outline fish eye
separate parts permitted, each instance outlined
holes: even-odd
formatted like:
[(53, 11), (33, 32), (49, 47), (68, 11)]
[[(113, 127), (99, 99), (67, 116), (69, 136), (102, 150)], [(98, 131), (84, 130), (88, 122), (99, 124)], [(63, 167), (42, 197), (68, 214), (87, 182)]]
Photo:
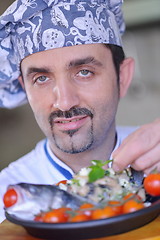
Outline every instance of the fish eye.
[(30, 186), (29, 188), (29, 192), (32, 194), (39, 194), (40, 190), (41, 189), (37, 188), (37, 186)]

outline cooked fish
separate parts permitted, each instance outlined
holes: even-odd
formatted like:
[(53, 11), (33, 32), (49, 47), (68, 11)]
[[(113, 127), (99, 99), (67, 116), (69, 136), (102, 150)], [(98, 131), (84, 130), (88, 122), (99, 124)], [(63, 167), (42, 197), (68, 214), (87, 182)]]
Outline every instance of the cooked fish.
[(40, 213), (40, 212), (47, 211), (51, 209), (56, 209), (64, 206), (69, 208), (76, 209), (84, 202), (86, 202), (86, 199), (81, 198), (83, 197), (75, 196), (65, 191), (53, 185), (42, 185), (23, 183), (13, 185), (9, 185), (7, 190), (12, 189), (16, 191), (18, 198), (16, 203), (12, 206), (5, 209), (9, 214), (13, 214), (19, 217), (24, 219), (31, 220), (35, 217), (33, 216)]

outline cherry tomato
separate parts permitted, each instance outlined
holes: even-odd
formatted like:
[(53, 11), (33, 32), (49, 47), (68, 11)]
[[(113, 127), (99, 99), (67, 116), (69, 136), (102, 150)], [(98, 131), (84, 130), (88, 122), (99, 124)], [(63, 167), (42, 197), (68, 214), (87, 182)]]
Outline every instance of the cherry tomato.
[(155, 173), (148, 175), (144, 180), (144, 187), (147, 193), (153, 196), (160, 196), (160, 173)]
[(43, 214), (39, 214), (35, 216), (34, 221), (41, 222), (43, 222)]
[(66, 184), (67, 182), (67, 180), (62, 180), (60, 181), (55, 185), (58, 186), (61, 184)]
[(8, 190), (7, 191), (4, 195), (3, 199), (4, 205), (6, 208), (13, 206), (17, 201), (18, 200), (18, 196), (17, 192), (13, 189), (12, 188)]
[(94, 205), (90, 203), (83, 203), (80, 207), (80, 209), (89, 209), (94, 207)]
[(142, 202), (132, 199), (130, 200), (128, 200), (128, 201), (124, 203), (123, 208), (123, 213), (130, 213), (141, 209), (144, 208), (144, 204)]
[(92, 214), (93, 209), (92, 211), (93, 207), (94, 209), (94, 205), (90, 203), (85, 203), (81, 205), (79, 209), (82, 210), (83, 210), (83, 214), (84, 214), (90, 217)]
[(116, 216), (116, 214), (114, 210), (111, 208), (113, 207), (107, 206), (105, 208), (101, 209), (97, 209), (93, 210), (92, 215), (92, 219), (94, 220), (98, 219), (102, 219), (110, 217)]
[(129, 193), (123, 197), (123, 200), (128, 200), (133, 199), (139, 201), (143, 201), (141, 197), (137, 194), (131, 193)]
[(69, 216), (66, 211), (69, 209), (67, 208), (61, 208), (57, 209), (54, 209), (48, 212), (44, 213), (43, 218), (43, 222), (52, 223), (58, 223), (67, 222), (69, 217)]
[(88, 216), (82, 212), (76, 212), (76, 215), (70, 218), (70, 222), (81, 222), (90, 220), (90, 216)]
[(122, 214), (123, 210), (123, 207), (120, 201), (112, 200), (113, 201), (109, 201), (108, 204), (112, 207), (113, 211), (117, 214), (116, 215)]

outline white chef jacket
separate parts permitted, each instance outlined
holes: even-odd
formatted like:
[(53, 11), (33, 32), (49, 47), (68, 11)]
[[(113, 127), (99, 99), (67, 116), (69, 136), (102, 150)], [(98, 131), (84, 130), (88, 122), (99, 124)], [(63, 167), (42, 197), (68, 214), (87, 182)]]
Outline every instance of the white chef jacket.
[[(71, 168), (57, 158), (51, 150), (48, 143), (47, 139), (45, 139), (40, 141), (32, 151), (11, 164), (0, 172), (0, 223), (5, 219), (3, 207), (3, 196), (6, 191), (8, 185), (12, 184), (16, 184), (22, 182), (37, 184), (53, 184), (65, 179), (71, 179), (74, 173)], [(135, 127), (117, 127), (117, 140), (116, 145), (114, 151), (128, 135), (136, 129)]]

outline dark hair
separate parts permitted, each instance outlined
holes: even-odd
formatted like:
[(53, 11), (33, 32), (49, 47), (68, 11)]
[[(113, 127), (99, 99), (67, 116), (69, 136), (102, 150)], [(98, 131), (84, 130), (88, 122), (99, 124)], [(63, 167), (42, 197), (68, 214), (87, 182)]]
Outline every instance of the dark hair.
[(105, 44), (106, 47), (110, 49), (112, 54), (113, 62), (114, 63), (116, 72), (118, 79), (119, 81), (119, 76), (120, 66), (123, 61), (125, 58), (125, 54), (122, 47), (111, 44)]

